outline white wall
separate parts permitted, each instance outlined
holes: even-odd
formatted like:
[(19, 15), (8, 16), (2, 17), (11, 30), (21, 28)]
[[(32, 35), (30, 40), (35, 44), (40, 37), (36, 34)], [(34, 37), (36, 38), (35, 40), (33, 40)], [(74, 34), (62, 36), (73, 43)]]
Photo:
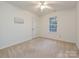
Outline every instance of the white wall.
[[(32, 37), (32, 20), (34, 19), (38, 19), (36, 18), (38, 17), (33, 14), (29, 12), (15, 7), (11, 5), (6, 3), (7, 2), (0, 2), (0, 48), (4, 48), (12, 45), (17, 44), (24, 41), (30, 40)], [(24, 24), (14, 24), (14, 17), (19, 17), (23, 19), (24, 19)]]
[(34, 38), (38, 37), (38, 36), (39, 32), (38, 34), (39, 30), (39, 17), (37, 16), (36, 18), (36, 16), (32, 18), (32, 38)]
[[(40, 20), (40, 25), (41, 23), (40, 29), (41, 27), (40, 31), (41, 29), (40, 34), (40, 36), (44, 37), (51, 38), (59, 40), (61, 40), (69, 42), (74, 42), (72, 43), (76, 42), (76, 28), (75, 30), (76, 26), (76, 20), (75, 22), (76, 12), (75, 7), (74, 9), (66, 10), (54, 12), (45, 16), (43, 16)], [(51, 32), (53, 33), (49, 32), (48, 27), (49, 29), (48, 25), (49, 27), (48, 23), (49, 25), (49, 18), (52, 16), (57, 16), (57, 24), (58, 22), (57, 27), (57, 32)]]
[(77, 39), (76, 43), (78, 48), (79, 48), (79, 2), (77, 2), (77, 9), (76, 7), (77, 11), (77, 23), (76, 21), (77, 25), (77, 33), (76, 31), (77, 35)]

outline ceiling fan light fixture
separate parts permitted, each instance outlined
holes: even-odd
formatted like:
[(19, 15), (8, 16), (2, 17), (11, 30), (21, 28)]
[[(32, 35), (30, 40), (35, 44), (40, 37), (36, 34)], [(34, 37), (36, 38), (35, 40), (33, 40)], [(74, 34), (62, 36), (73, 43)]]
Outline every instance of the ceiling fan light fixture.
[(40, 8), (41, 12), (45, 9), (48, 8), (46, 9), (50, 9), (52, 8), (47, 5), (47, 2), (43, 1), (40, 1), (36, 7), (36, 8)]
[(42, 10), (46, 8), (46, 6), (42, 5), (40, 7), (41, 11)]
[(42, 11), (47, 8), (51, 9), (49, 8), (51, 7), (47, 6), (47, 3), (43, 1), (41, 2), (40, 3), (40, 7), (41, 11)]

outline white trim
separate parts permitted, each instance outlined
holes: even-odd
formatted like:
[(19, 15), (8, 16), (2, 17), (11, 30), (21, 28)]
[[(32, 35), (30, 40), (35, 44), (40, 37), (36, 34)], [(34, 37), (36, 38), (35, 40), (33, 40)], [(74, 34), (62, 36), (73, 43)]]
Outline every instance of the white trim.
[(30, 38), (28, 39), (26, 41), (26, 39), (22, 41), (22, 39), (20, 42), (20, 40), (17, 42), (13, 42), (15, 43), (10, 44), (0, 47), (0, 49), (8, 48), (9, 47), (22, 43), (29, 40), (32, 40), (32, 38)]

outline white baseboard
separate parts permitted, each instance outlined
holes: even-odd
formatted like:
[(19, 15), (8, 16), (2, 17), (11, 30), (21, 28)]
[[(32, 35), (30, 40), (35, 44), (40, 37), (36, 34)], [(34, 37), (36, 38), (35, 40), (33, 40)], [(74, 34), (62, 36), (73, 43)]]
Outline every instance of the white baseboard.
[(20, 40), (16, 42), (14, 42), (10, 44), (5, 45), (1, 47), (0, 48), (1, 49), (7, 48), (13, 46), (24, 42), (30, 40), (32, 40), (32, 38), (28, 38), (30, 39), (25, 40), (27, 39), (24, 39), (20, 41)]
[(53, 38), (51, 38), (39, 36), (39, 38), (51, 39), (52, 40), (61, 41), (69, 43), (71, 43), (75, 44), (75, 42), (71, 42), (59, 39)]
[[(22, 43), (26, 41), (27, 41), (38, 38), (44, 38), (48, 39), (57, 40), (57, 39), (50, 38), (38, 36), (39, 37), (36, 37), (30, 38), (26, 40), (27, 39), (16, 42), (10, 44), (0, 47), (0, 49), (2, 49), (10, 47), (14, 45)], [(61, 41), (66, 42), (68, 41), (58, 40)], [(68, 43), (72, 43), (74, 42), (70, 42)], [(79, 48), (78, 44), (77, 47)]]

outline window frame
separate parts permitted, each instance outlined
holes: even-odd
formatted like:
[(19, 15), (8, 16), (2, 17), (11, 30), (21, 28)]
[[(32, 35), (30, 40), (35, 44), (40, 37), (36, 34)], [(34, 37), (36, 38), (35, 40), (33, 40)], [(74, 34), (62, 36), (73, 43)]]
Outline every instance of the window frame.
[(49, 18), (49, 32), (57, 32), (57, 16), (53, 16)]

